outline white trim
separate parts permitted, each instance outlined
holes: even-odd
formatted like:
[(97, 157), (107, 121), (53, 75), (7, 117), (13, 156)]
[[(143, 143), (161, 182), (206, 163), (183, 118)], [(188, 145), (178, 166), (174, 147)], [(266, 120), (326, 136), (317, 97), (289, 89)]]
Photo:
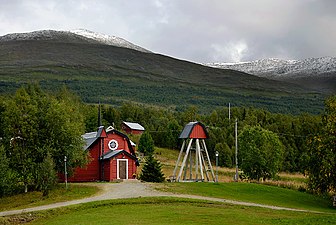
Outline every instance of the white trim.
[(120, 179), (119, 170), (119, 162), (122, 161), (126, 161), (126, 179), (128, 179), (128, 159), (117, 159), (117, 179)]
[[(117, 141), (113, 139), (109, 141), (108, 144), (109, 149), (113, 151), (117, 149), (118, 149), (118, 141)], [(113, 141), (115, 143), (115, 147), (112, 148), (110, 145)]]

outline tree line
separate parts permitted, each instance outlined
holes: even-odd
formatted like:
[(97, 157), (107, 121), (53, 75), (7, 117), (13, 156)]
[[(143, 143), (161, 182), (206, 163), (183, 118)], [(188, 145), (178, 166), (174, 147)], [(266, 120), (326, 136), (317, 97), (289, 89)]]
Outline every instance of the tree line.
[[(297, 115), (272, 113), (264, 109), (237, 107), (230, 108), (230, 119), (228, 107), (217, 108), (209, 114), (200, 114), (196, 106), (191, 106), (183, 111), (177, 111), (129, 103), (124, 104), (120, 107), (105, 105), (101, 108), (105, 125), (112, 124), (119, 130), (122, 121), (140, 122), (151, 135), (156, 146), (175, 149), (179, 149), (181, 142), (178, 137), (184, 126), (190, 121), (202, 121), (206, 126), (210, 137), (207, 141), (208, 150), (211, 158), (215, 160), (215, 152), (219, 151), (219, 166), (234, 167), (235, 142), (234, 131), (234, 120), (238, 119), (238, 134), (242, 134), (239, 141), (243, 141), (243, 133), (251, 130), (258, 133), (248, 134), (249, 138), (246, 142), (242, 149), (252, 141), (249, 140), (261, 138), (260, 143), (265, 139), (265, 146), (257, 145), (258, 150), (264, 148), (264, 159), (269, 160), (258, 168), (268, 168), (268, 170), (260, 172), (264, 178), (272, 178), (278, 171), (299, 172), (310, 176), (309, 186), (311, 190), (321, 193), (335, 190), (336, 185), (334, 172), (336, 168), (335, 132), (336, 96), (331, 96), (325, 102), (325, 112), (320, 115), (305, 114)], [(91, 105), (91, 113), (87, 120), (94, 124), (96, 107)], [(87, 126), (88, 131), (95, 127)], [(250, 165), (244, 172), (252, 169)], [(271, 161), (275, 164), (267, 164)], [(258, 178), (252, 174), (252, 178)], [(272, 159), (273, 155), (278, 157)], [(244, 157), (240, 154), (239, 158)]]
[[(145, 106), (136, 104), (126, 103), (120, 107), (116, 107), (107, 105), (102, 105), (102, 118), (105, 125), (114, 125), (118, 130), (123, 121), (137, 122), (144, 126), (153, 138), (156, 146), (174, 149), (179, 149), (181, 142), (178, 138), (180, 133), (185, 125), (189, 122), (194, 121), (200, 121), (206, 125), (210, 137), (207, 142), (211, 158), (214, 158), (216, 150), (219, 152), (219, 166), (233, 167), (234, 161), (234, 152), (235, 146), (234, 127), (236, 118), (238, 121), (238, 134), (242, 131), (245, 126), (259, 126), (276, 134), (284, 146), (284, 159), (281, 165), (281, 170), (291, 172), (305, 172), (307, 168), (309, 146), (307, 141), (322, 129), (322, 119), (321, 115), (304, 114), (300, 115), (295, 115), (272, 113), (263, 109), (252, 108), (232, 107), (230, 111), (230, 120), (228, 107), (224, 107), (213, 110), (210, 114), (199, 114), (197, 107), (191, 106), (184, 111), (177, 112), (172, 110)], [(96, 129), (97, 119), (97, 106), (91, 105), (87, 105), (86, 128), (88, 132)]]

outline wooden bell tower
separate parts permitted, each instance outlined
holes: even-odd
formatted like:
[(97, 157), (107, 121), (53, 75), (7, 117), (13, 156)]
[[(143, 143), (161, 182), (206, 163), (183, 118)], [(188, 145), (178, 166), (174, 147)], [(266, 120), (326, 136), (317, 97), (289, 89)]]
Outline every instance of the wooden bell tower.
[(215, 178), (213, 170), (207, 149), (205, 142), (205, 140), (209, 137), (204, 125), (199, 122), (189, 122), (184, 128), (182, 132), (178, 138), (183, 139), (183, 143), (174, 169), (172, 180), (178, 182), (191, 182), (206, 181), (215, 182)]

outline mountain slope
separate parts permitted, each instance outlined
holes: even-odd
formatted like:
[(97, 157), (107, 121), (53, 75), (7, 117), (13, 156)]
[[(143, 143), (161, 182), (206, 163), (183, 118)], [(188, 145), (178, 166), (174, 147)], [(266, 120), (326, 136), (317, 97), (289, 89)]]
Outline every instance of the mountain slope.
[(5, 35), (0, 37), (0, 42), (11, 41), (24, 41), (35, 40), (54, 41), (58, 42), (83, 43), (91, 43), (109, 45), (137, 50), (143, 52), (150, 53), (150, 51), (136, 45), (121, 38), (98, 33), (83, 29), (78, 29), (76, 30), (66, 31), (44, 30), (37, 31), (26, 33), (14, 33)]
[(209, 63), (205, 65), (217, 68), (227, 69), (231, 69), (244, 72), (266, 78), (300, 84), (310, 88), (323, 91), (327, 93), (336, 93), (336, 57), (322, 57), (320, 58), (311, 58), (303, 60), (292, 60), (270, 59), (265, 59), (248, 62), (232, 63)]
[(61, 85), (66, 85), (80, 95), (84, 101), (94, 103), (99, 101), (107, 103), (120, 105), (124, 102), (129, 101), (165, 107), (172, 107), (179, 110), (185, 108), (189, 105), (196, 105), (203, 111), (208, 111), (231, 102), (234, 106), (252, 106), (266, 108), (274, 112), (285, 112), (292, 113), (309, 112), (316, 113), (321, 111), (323, 97), (320, 93), (301, 87), (301, 86), (254, 76), (242, 72), (212, 68), (189, 62), (179, 60), (158, 54), (146, 53), (131, 49), (102, 44), (102, 43), (82, 36), (67, 32), (52, 31), (48, 37), (36, 35), (28, 39), (16, 38), (11, 40), (0, 36), (0, 92), (5, 93), (13, 91), (22, 84), (34, 81), (39, 83), (45, 88), (56, 91)]
[(115, 36), (111, 36), (104, 34), (102, 34), (83, 29), (78, 29), (76, 30), (71, 30), (70, 32), (84, 37), (98, 41), (100, 43), (108, 45), (112, 45), (118, 47), (122, 47), (137, 50), (143, 52), (150, 53), (150, 51), (125, 40), (121, 38)]

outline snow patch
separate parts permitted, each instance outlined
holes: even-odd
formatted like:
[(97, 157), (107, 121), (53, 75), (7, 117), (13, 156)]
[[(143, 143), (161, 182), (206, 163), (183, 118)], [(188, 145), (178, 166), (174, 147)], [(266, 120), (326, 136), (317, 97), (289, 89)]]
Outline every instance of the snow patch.
[(100, 43), (105, 45), (109, 45), (126, 48), (132, 49), (143, 52), (150, 53), (150, 51), (129, 42), (124, 39), (115, 36), (111, 36), (104, 34), (102, 34), (83, 29), (76, 29), (78, 30), (65, 31), (47, 30), (43, 30), (24, 33), (14, 33), (5, 35), (0, 37), (0, 41), (11, 41), (34, 40), (53, 40), (65, 38), (70, 38), (74, 40), (80, 38), (89, 42), (92, 40), (92, 43)]
[(204, 64), (207, 66), (224, 69), (229, 69), (244, 72), (262, 77), (270, 78), (272, 79), (295, 78), (307, 76), (317, 76), (320, 74), (324, 74), (324, 76), (335, 76), (336, 70), (336, 57), (322, 57), (318, 58), (312, 58), (301, 60), (284, 60), (276, 58), (262, 59), (248, 62), (228, 63), (210, 63)]
[(138, 46), (131, 43), (122, 38), (114, 36), (110, 36), (108, 35), (95, 32), (84, 29), (77, 29), (75, 30), (71, 30), (68, 32), (72, 33), (88, 38), (95, 40), (103, 44), (117, 46), (117, 47), (121, 47), (128, 48), (136, 50), (143, 52), (150, 53), (150, 51)]

